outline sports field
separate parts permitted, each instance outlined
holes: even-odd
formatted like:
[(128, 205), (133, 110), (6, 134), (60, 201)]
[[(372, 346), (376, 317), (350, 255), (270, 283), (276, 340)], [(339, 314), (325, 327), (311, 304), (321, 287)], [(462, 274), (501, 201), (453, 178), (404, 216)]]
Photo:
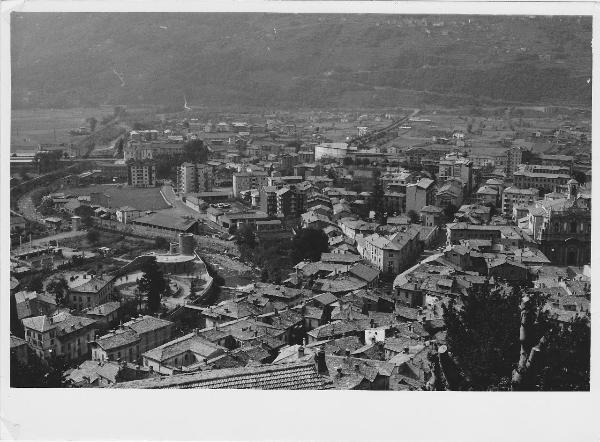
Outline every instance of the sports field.
[(94, 185), (83, 187), (72, 187), (60, 190), (65, 194), (78, 195), (89, 195), (92, 193), (100, 193), (107, 196), (101, 199), (103, 205), (113, 208), (128, 206), (141, 210), (159, 210), (171, 207), (165, 201), (160, 193), (160, 187), (152, 188), (135, 188), (124, 185), (100, 184), (102, 185)]

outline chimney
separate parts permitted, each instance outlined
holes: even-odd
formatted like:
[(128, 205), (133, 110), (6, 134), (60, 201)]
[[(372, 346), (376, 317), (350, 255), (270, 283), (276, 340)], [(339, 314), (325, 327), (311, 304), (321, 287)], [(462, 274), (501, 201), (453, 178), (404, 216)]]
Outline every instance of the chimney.
[(370, 320), (370, 324), (371, 328), (375, 328), (375, 320), (373, 318)]
[(304, 351), (304, 347), (302, 346), (301, 345), (298, 349), (298, 356), (299, 358), (304, 357), (305, 353)]
[(153, 366), (149, 366), (149, 372), (152, 373), (154, 372), (154, 370)]
[(351, 350), (347, 348), (346, 347), (345, 354), (347, 358), (349, 358), (351, 354)]
[(317, 370), (320, 375), (327, 375), (328, 373), (328, 369), (326, 365), (325, 353), (326, 352), (322, 349), (321, 348), (315, 356), (316, 363), (317, 367)]
[(357, 372), (361, 371), (360, 370), (360, 366), (357, 362), (355, 365), (354, 363), (354, 370)]
[(337, 374), (336, 376), (340, 378), (343, 376), (342, 369), (343, 368), (339, 367), (337, 369)]
[(403, 353), (406, 354), (410, 353), (409, 352), (409, 347), (407, 346), (406, 345), (403, 349)]

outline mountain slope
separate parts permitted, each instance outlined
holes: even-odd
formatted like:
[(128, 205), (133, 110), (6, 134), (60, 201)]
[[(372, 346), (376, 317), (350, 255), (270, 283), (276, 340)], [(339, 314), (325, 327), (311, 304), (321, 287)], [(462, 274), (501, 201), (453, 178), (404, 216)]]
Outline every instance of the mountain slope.
[(393, 105), (406, 98), (443, 100), (449, 97), (467, 102), (489, 99), (506, 101), (591, 104), (591, 87), (586, 81), (591, 75), (591, 18), (572, 18), (479, 17), (452, 16), (436, 17), (353, 15), (127, 13), (20, 13), (12, 15), (13, 106), (67, 107), (77, 105), (127, 103), (182, 104), (184, 94), (190, 103), (208, 105), (307, 106), (364, 106)]

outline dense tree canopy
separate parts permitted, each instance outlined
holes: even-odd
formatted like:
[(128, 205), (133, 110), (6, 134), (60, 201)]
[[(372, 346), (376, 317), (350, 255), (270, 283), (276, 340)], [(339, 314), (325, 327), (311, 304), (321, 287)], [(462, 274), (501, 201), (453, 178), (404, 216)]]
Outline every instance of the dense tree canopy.
[(153, 313), (157, 312), (159, 310), (161, 303), (161, 294), (166, 290), (167, 283), (162, 272), (158, 266), (156, 259), (153, 257), (145, 261), (141, 268), (143, 275), (138, 284), (138, 288), (142, 294), (147, 295), (147, 303), (149, 311)]
[[(536, 293), (529, 293), (525, 296), (520, 288), (487, 285), (479, 289), (470, 289), (462, 299), (462, 307), (451, 301), (444, 310), (444, 319), (447, 329), (447, 346), (462, 380), (458, 389), (485, 390), (589, 390), (590, 344), (590, 329), (588, 319), (577, 319), (563, 327), (549, 317), (543, 308), (546, 298)], [(539, 354), (534, 363), (523, 367), (525, 376), (514, 376), (520, 360), (521, 345), (525, 346), (525, 357), (533, 350)], [(520, 341), (520, 336), (524, 336), (524, 341)]]
[(291, 257), (294, 264), (304, 260), (314, 261), (318, 261), (323, 253), (329, 251), (328, 239), (325, 233), (319, 229), (305, 228), (307, 229), (300, 229), (294, 237), (292, 243)]
[(207, 161), (208, 157), (208, 150), (204, 144), (202, 140), (192, 140), (184, 143), (184, 152), (185, 160), (190, 162), (197, 163), (203, 163)]
[(69, 293), (69, 287), (68, 283), (63, 275), (62, 277), (54, 279), (47, 284), (46, 289), (48, 293), (54, 294), (57, 306), (63, 306), (67, 304)]

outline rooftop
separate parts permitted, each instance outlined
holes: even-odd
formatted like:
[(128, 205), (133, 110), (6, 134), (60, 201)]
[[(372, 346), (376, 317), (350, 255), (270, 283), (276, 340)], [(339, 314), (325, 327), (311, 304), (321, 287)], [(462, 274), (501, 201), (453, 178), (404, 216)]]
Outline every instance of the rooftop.
[(169, 377), (157, 378), (126, 382), (114, 385), (114, 388), (148, 388), (152, 389), (167, 388), (193, 388), (216, 389), (248, 389), (273, 390), (326, 389), (325, 379), (318, 374), (314, 363), (299, 363), (255, 366), (249, 366), (240, 368), (220, 369), (204, 371), (198, 373), (174, 375)]

